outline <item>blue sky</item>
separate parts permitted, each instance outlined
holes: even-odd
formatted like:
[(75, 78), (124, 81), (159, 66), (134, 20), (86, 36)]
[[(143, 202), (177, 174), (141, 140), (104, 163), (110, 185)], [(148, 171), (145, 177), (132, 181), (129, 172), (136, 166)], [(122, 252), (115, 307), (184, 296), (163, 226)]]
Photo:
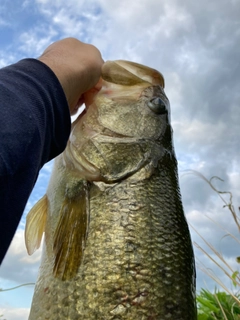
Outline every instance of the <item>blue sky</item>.
[[(222, 238), (225, 232), (205, 217), (205, 213), (238, 237), (237, 229), (227, 209), (223, 209), (223, 203), (204, 181), (192, 175), (186, 174), (186, 170), (193, 169), (201, 172), (208, 178), (215, 175), (225, 180), (216, 184), (220, 189), (232, 191), (236, 209), (240, 203), (240, 184), (239, 173), (240, 153), (239, 149), (240, 97), (239, 89), (240, 81), (240, 24), (239, 20), (240, 4), (237, 0), (226, 1), (220, 0), (194, 2), (190, 0), (137, 0), (133, 2), (110, 0), (58, 0), (54, 1), (46, 0), (6, 1), (0, 2), (0, 68), (24, 58), (37, 58), (51, 42), (65, 37), (72, 36), (96, 46), (101, 50), (104, 60), (124, 59), (139, 62), (159, 70), (164, 75), (166, 84), (166, 93), (171, 103), (171, 114), (175, 146), (179, 167), (180, 182), (185, 213), (189, 222), (224, 255), (234, 271), (239, 269), (234, 257), (239, 256), (239, 244), (228, 237)], [(29, 258), (24, 247), (23, 234), (26, 214), (37, 200), (43, 195), (46, 189), (51, 170), (51, 164), (47, 164), (41, 171), (38, 181), (30, 198), (18, 230), (0, 271), (0, 288), (7, 288), (24, 283), (35, 282), (41, 257), (41, 249)], [(27, 320), (33, 292), (33, 285), (6, 292), (0, 292), (0, 313), (4, 314), (7, 320)], [(225, 277), (202, 252), (196, 249), (196, 259), (211, 268), (223, 281)], [(214, 283), (198, 268), (197, 287), (214, 288)], [(191, 229), (193, 241), (204, 245), (195, 232)]]

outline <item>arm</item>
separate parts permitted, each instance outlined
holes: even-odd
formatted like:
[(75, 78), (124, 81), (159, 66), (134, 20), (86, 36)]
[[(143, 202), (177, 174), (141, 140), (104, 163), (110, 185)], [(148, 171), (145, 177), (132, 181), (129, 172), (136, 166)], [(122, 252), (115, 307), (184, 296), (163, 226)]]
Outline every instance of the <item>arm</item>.
[(75, 39), (65, 39), (51, 45), (38, 60), (32, 59), (26, 59), (0, 70), (0, 264), (13, 237), (30, 194), (33, 188), (40, 169), (45, 163), (55, 157), (63, 151), (66, 145), (70, 131), (70, 116), (82, 101), (82, 97), (85, 92), (95, 86), (99, 78), (102, 61), (101, 56), (96, 48), (82, 43)]

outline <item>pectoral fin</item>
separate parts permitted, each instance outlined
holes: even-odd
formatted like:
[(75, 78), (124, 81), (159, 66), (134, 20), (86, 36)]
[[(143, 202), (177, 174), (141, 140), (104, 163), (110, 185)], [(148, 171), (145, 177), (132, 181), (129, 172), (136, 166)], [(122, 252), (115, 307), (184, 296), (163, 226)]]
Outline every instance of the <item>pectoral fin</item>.
[(61, 208), (60, 218), (54, 236), (54, 242), (53, 249), (55, 257), (53, 273), (55, 277), (65, 280), (69, 279), (75, 276), (82, 260), (87, 235), (88, 221), (88, 192), (87, 187), (84, 187), (76, 197), (72, 198), (68, 198), (66, 197)]
[(31, 255), (40, 247), (42, 236), (45, 229), (48, 202), (47, 197), (45, 194), (34, 206), (30, 211), (27, 216), (26, 218), (25, 237), (25, 243), (27, 250), (28, 254)]

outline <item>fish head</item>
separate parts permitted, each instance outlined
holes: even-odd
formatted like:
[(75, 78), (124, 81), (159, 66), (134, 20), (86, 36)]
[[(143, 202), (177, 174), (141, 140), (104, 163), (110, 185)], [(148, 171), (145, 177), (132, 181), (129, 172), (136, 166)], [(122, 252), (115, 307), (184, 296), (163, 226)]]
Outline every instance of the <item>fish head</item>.
[(71, 134), (64, 156), (66, 164), (72, 166), (84, 179), (95, 181), (116, 181), (134, 173), (146, 165), (150, 168), (156, 167), (158, 161), (166, 151), (172, 151), (172, 145), (170, 119), (170, 107), (168, 99), (164, 91), (164, 79), (161, 73), (151, 68), (132, 62), (121, 60), (107, 61), (102, 68), (102, 88), (95, 96), (92, 103), (86, 106), (86, 112), (73, 123)]
[(98, 120), (101, 125), (112, 132), (128, 137), (156, 139), (163, 134), (165, 125), (169, 122), (170, 110), (169, 102), (164, 92), (164, 79), (160, 72), (145, 66), (136, 63), (125, 61), (109, 61), (104, 64), (102, 75), (104, 79), (102, 89), (96, 97), (95, 101), (98, 111)]
[(93, 196), (95, 192), (104, 192), (105, 188), (113, 187), (117, 183), (127, 179), (132, 183), (149, 178), (155, 171), (162, 160), (169, 162), (169, 154), (173, 153), (170, 120), (170, 109), (169, 102), (164, 92), (164, 79), (160, 72), (148, 67), (132, 62), (120, 60), (106, 62), (102, 69), (102, 89), (92, 97), (93, 92), (89, 92), (91, 96), (85, 96), (86, 110), (73, 123), (69, 140), (65, 151), (56, 158), (53, 171), (46, 194), (28, 214), (25, 238), (28, 251), (31, 255), (39, 247), (43, 232), (45, 232), (46, 252), (46, 262), (54, 275), (62, 280), (71, 279), (76, 273), (81, 263), (88, 233), (89, 213), (89, 194)]

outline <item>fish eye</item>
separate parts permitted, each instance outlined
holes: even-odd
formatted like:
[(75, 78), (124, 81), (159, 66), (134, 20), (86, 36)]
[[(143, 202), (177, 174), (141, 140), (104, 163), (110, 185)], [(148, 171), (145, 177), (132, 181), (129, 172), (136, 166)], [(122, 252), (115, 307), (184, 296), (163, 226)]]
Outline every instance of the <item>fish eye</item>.
[(152, 99), (147, 103), (149, 108), (155, 113), (158, 114), (163, 114), (167, 113), (167, 109), (165, 104), (163, 100), (161, 98), (157, 97), (156, 97)]

